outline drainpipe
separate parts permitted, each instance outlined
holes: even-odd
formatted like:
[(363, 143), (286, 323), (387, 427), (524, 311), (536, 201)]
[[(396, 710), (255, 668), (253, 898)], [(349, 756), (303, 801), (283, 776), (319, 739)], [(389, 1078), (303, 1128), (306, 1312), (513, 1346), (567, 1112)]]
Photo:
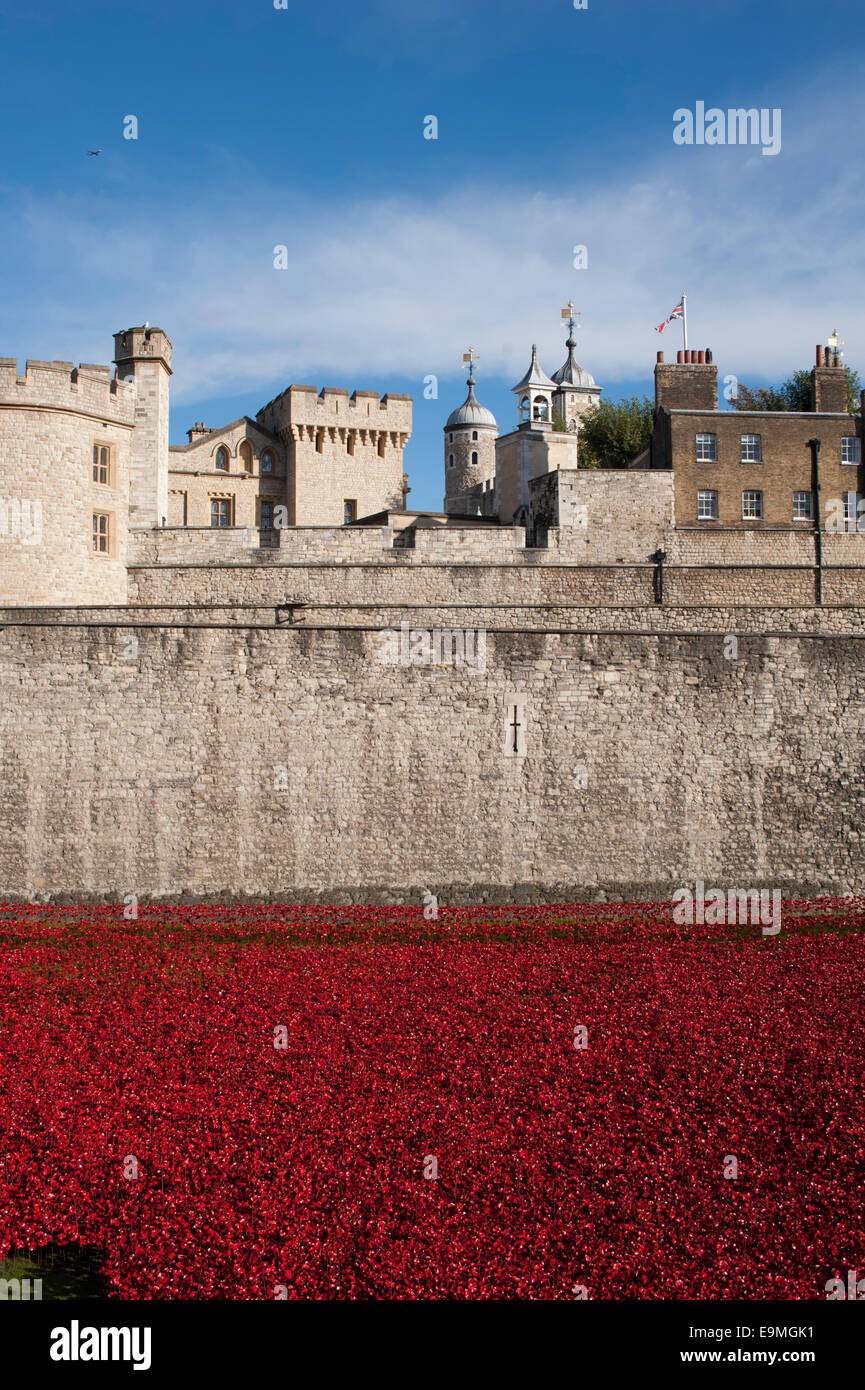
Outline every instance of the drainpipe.
[(812, 483), (814, 531), (815, 555), (815, 600), (817, 605), (823, 605), (823, 557), (820, 498), (819, 455), (821, 444), (820, 439), (812, 438), (807, 442), (811, 450), (812, 469), (811, 467)]
[(659, 547), (654, 554), (649, 557), (651, 561), (655, 563), (656, 567), (653, 577), (655, 603), (663, 604), (663, 564), (667, 557), (666, 552)]

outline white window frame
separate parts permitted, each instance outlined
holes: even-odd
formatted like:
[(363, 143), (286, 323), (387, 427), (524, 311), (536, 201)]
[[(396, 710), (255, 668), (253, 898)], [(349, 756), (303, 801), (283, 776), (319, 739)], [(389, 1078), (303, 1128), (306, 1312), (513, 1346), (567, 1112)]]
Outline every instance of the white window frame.
[[(812, 520), (813, 514), (813, 499), (811, 491), (802, 490), (793, 492), (793, 508), (792, 517), (794, 521)], [(807, 511), (800, 512), (796, 509), (801, 499), (807, 507)]]
[[(719, 515), (718, 498), (718, 494), (717, 490), (707, 489), (699, 489), (697, 495), (697, 520), (718, 520)], [(707, 514), (702, 509), (705, 498), (708, 499), (710, 510)]]
[[(743, 463), (762, 463), (762, 444), (761, 435), (757, 434), (745, 434), (740, 437), (740, 461)], [(752, 457), (749, 452), (752, 448), (756, 451)]]
[[(753, 489), (745, 489), (742, 494), (742, 520), (749, 520), (763, 519), (763, 498), (761, 490)], [(753, 503), (748, 503), (747, 505), (753, 505), (758, 510), (752, 511), (748, 511), (746, 506), (746, 499), (753, 499)]]
[[(861, 460), (860, 440), (858, 436), (844, 436), (841, 441), (841, 464), (857, 466)], [(844, 457), (848, 453), (852, 453), (854, 457)], [(848, 448), (844, 446), (853, 446)]]
[[(695, 438), (695, 450), (697, 462), (717, 462), (717, 436), (712, 433), (698, 433)], [(708, 447), (709, 453), (702, 452), (704, 447)]]

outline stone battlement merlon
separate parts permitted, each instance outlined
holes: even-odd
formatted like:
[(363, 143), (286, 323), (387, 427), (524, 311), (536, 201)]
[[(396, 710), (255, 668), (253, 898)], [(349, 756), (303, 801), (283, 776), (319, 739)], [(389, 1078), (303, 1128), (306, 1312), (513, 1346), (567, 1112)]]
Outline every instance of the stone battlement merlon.
[[(285, 426), (293, 424), (344, 424), (350, 422), (352, 426), (375, 427), (377, 422), (386, 429), (408, 436), (411, 432), (412, 406), (413, 398), (407, 394), (389, 392), (382, 396), (376, 391), (357, 389), (350, 394), (346, 388), (324, 387), (320, 389), (314, 386), (293, 384), (258, 412), (256, 419), (276, 431)], [(380, 418), (383, 411), (387, 417), (386, 423)]]
[(19, 375), (17, 359), (4, 357), (0, 362), (0, 407), (69, 411), (92, 416), (126, 426), (134, 425), (136, 394), (134, 384), (118, 379), (108, 365), (83, 363), (76, 368), (72, 362), (27, 359), (23, 376)]

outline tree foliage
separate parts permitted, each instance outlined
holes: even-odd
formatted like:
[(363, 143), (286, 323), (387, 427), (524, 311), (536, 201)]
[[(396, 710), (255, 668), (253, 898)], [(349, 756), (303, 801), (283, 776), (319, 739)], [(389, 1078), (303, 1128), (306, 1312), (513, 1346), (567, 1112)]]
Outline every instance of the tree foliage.
[[(808, 412), (811, 408), (811, 383), (810, 372), (806, 369), (799, 369), (778, 386), (751, 389), (742, 383), (738, 383), (738, 396), (734, 399), (735, 408), (740, 411)], [(858, 414), (861, 383), (858, 372), (849, 366), (844, 366), (847, 382), (847, 411)]]
[(649, 397), (632, 396), (618, 401), (599, 402), (588, 409), (582, 417), (579, 433), (578, 466), (582, 468), (624, 468), (650, 444), (653, 426), (653, 404)]

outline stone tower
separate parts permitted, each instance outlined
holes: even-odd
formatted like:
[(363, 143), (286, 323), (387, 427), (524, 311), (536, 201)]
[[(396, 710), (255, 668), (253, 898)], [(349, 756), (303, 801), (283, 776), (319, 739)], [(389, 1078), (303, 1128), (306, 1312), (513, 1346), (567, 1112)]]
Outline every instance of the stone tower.
[(496, 438), (499, 430), (494, 415), (477, 401), (474, 392), (475, 381), (473, 373), (474, 359), (473, 349), (465, 357), (469, 364), (468, 395), (464, 403), (450, 415), (444, 427), (445, 479), (445, 512), (458, 515), (492, 515), (495, 507)]
[(563, 313), (563, 317), (567, 317), (569, 332), (566, 342), (568, 356), (564, 364), (552, 377), (557, 389), (553, 397), (554, 416), (561, 420), (571, 433), (576, 433), (579, 428), (580, 419), (587, 409), (599, 402), (602, 388), (597, 387), (593, 377), (578, 365), (574, 355), (576, 343), (573, 335), (574, 329), (573, 306), (572, 302)]
[(168, 513), (169, 402), (169, 379), (172, 374), (171, 362), (172, 346), (163, 330), (146, 325), (115, 333), (115, 361), (119, 378), (134, 381), (136, 392), (135, 423), (131, 453), (129, 526), (134, 527), (161, 526)]

